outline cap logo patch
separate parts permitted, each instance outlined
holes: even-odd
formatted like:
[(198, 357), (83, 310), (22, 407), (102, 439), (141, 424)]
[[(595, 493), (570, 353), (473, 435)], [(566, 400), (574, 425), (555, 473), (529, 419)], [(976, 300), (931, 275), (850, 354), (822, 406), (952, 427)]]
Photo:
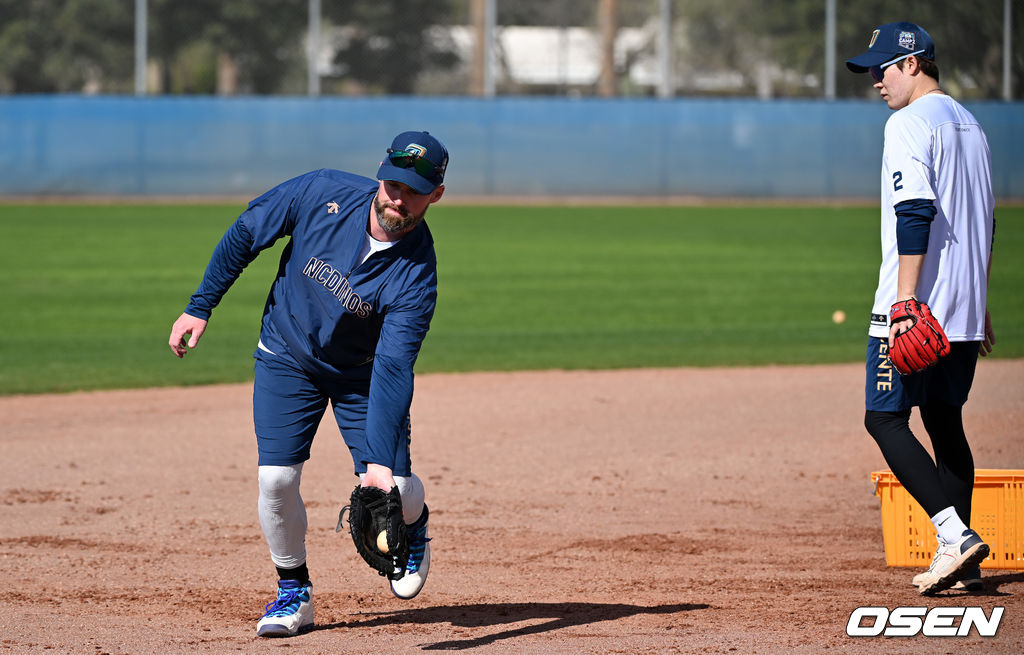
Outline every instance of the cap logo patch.
[(881, 30), (877, 29), (873, 31), (868, 47), (870, 49), (875, 43), (880, 31)]
[(910, 50), (914, 50), (916, 41), (914, 32), (902, 31), (899, 35), (898, 43), (900, 47)]
[(412, 154), (417, 157), (423, 157), (426, 155), (427, 149), (420, 145), (416, 144), (410, 144), (404, 149), (408, 152)]

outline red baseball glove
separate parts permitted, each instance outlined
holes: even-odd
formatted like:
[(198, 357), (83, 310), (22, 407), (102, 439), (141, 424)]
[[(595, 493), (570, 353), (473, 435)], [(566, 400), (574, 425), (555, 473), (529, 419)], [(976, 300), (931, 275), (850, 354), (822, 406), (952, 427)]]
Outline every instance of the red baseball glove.
[(889, 351), (889, 358), (896, 371), (902, 375), (908, 375), (922, 371), (934, 365), (943, 357), (949, 354), (950, 346), (947, 336), (927, 305), (913, 298), (893, 304), (890, 310), (890, 325), (908, 319), (914, 321), (911, 327), (895, 336)]

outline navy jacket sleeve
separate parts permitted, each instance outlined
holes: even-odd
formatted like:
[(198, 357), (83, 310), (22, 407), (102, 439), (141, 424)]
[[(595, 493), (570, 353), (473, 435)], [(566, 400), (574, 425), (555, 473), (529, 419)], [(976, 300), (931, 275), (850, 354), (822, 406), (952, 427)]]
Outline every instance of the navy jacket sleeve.
[(295, 210), (296, 198), (310, 183), (317, 171), (287, 181), (268, 191), (251, 202), (248, 207), (227, 231), (216, 247), (197, 291), (192, 295), (184, 313), (203, 319), (209, 319), (212, 311), (244, 269), (263, 250), (273, 245), (276, 240), (292, 232), (296, 217)]
[(404, 447), (402, 430), (409, 414), (413, 393), (413, 367), (426, 334), (436, 305), (436, 283), (415, 289), (392, 308), (385, 317), (374, 360), (370, 388), (366, 428), (368, 463), (380, 464), (393, 469), (398, 448)]

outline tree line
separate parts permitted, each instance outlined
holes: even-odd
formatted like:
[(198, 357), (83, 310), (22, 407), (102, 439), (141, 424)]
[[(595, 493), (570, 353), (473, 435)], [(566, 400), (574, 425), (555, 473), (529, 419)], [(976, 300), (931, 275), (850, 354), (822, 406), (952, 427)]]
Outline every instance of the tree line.
[[(156, 94), (304, 94), (307, 82), (306, 43), (308, 0), (148, 0), (147, 91)], [(792, 0), (769, 3), (758, 0), (672, 0), (672, 77), (677, 95), (761, 95), (765, 97), (821, 97), (825, 80), (825, 0)], [(321, 80), (324, 95), (401, 94), (474, 95), (474, 62), (463, 61), (449, 25), (471, 27), (483, 0), (321, 0), (323, 22), (332, 54)], [(134, 89), (134, 0), (0, 0), (0, 93), (132, 93)], [(868, 80), (846, 73), (843, 60), (866, 49), (871, 30), (880, 23), (910, 19), (925, 27), (935, 39), (942, 84), (953, 94), (968, 99), (1000, 99), (1003, 87), (1003, 0), (958, 3), (906, 0), (897, 6), (876, 0), (837, 4), (836, 92), (839, 97), (873, 96)], [(658, 20), (659, 0), (497, 0), (497, 26), (585, 27), (594, 31), (649, 26)], [(654, 51), (656, 30), (650, 30), (651, 38), (615, 63), (592, 85), (571, 90), (578, 95), (645, 95), (655, 91), (628, 84), (630, 66)], [(1020, 16), (1012, 16), (1011, 37), (1018, 50), (1012, 57), (1011, 84), (1018, 97), (1024, 78), (1024, 46)], [(498, 94), (553, 93), (567, 89), (524, 88), (502, 78)], [(729, 76), (740, 81), (728, 90), (708, 90), (698, 82), (711, 76)]]

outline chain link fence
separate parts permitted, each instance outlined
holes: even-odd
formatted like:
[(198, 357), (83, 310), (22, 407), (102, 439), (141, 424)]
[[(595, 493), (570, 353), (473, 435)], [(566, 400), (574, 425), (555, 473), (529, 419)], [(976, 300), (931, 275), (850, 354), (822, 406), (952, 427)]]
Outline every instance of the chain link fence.
[[(221, 0), (215, 4), (202, 0), (0, 0), (0, 93), (291, 95), (363, 96), (368, 95), (470, 96), (838, 98), (876, 97), (867, 78), (847, 73), (842, 60), (864, 50), (873, 29), (880, 23), (909, 19), (924, 26), (935, 39), (943, 87), (963, 100), (1013, 99), (1021, 87), (1024, 65), (1021, 17), (1012, 12), (1013, 0), (980, 0), (974, 3), (905, 2), (808, 0), (768, 3), (752, 0)], [(144, 33), (134, 28), (142, 11)], [(137, 60), (145, 70), (132, 70)]]

